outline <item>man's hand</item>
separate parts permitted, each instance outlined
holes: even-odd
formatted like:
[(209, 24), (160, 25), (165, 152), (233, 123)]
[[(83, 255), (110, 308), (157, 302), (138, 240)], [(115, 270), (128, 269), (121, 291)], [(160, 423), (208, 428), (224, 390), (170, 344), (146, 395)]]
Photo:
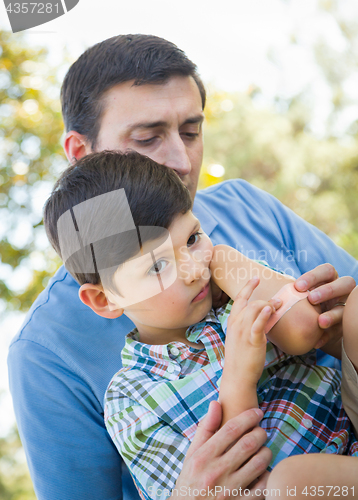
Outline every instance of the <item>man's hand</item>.
[(355, 286), (355, 282), (353, 278), (348, 276), (339, 278), (336, 269), (330, 264), (323, 264), (308, 272), (303, 275), (295, 281), (295, 286), (298, 291), (304, 291), (311, 290), (308, 299), (313, 305), (320, 304), (322, 311), (318, 319), (320, 328), (327, 330), (316, 347), (334, 356), (340, 357), (340, 340), (342, 337), (342, 329), (343, 305), (346, 301), (348, 296)]
[[(183, 464), (183, 469), (177, 481), (175, 490), (171, 498), (186, 498), (191, 500), (207, 498), (223, 499), (227, 500), (236, 496), (242, 496), (247, 498), (264, 499), (262, 492), (266, 485), (268, 475), (265, 471), (271, 460), (271, 451), (263, 446), (267, 438), (265, 431), (258, 426), (263, 414), (262, 410), (256, 409), (248, 410), (228, 422), (216, 433), (220, 425), (222, 416), (221, 407), (218, 402), (211, 402), (208, 413), (205, 419), (201, 421)], [(244, 489), (250, 489), (250, 494), (244, 494)]]

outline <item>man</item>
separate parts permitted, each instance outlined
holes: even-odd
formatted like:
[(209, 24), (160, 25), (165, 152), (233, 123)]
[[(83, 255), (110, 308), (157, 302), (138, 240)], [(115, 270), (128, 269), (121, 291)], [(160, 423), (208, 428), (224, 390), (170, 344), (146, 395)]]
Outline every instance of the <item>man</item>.
[[(116, 321), (99, 318), (81, 303), (78, 297), (78, 286), (62, 266), (37, 299), (10, 348), (9, 357), (10, 384), (19, 427), (36, 493), (40, 500), (79, 499), (121, 499), (121, 461), (105, 430), (103, 419), (103, 397), (109, 380), (120, 367), (120, 354), (125, 335), (133, 326), (126, 316)], [(194, 198), (203, 154), (202, 128), (205, 91), (194, 64), (173, 44), (153, 36), (129, 35), (109, 39), (87, 50), (69, 70), (62, 88), (62, 108), (67, 132), (64, 147), (69, 160), (103, 149), (134, 149), (175, 170)], [(273, 198), (243, 181), (235, 180), (215, 186), (196, 195), (194, 210), (214, 244), (225, 243), (261, 256), (264, 249), (269, 265), (297, 276), (327, 261), (334, 265), (340, 275), (358, 276), (358, 263), (316, 229), (303, 221)], [(264, 446), (265, 434), (258, 426), (260, 415), (251, 410), (231, 421), (216, 433), (221, 421), (220, 404), (213, 403), (207, 417), (199, 427), (176, 485), (181, 492), (193, 498), (193, 490), (217, 486), (232, 489), (249, 487), (258, 476), (257, 490), (264, 487), (266, 475), (262, 476), (270, 460), (270, 452)], [(301, 284), (301, 290), (328, 282), (309, 297), (312, 302), (327, 302), (331, 306), (344, 299), (354, 286), (352, 278), (338, 278), (332, 266), (326, 265), (306, 274)], [(335, 307), (320, 316), (320, 325), (328, 330), (327, 336), (338, 331), (343, 307)]]

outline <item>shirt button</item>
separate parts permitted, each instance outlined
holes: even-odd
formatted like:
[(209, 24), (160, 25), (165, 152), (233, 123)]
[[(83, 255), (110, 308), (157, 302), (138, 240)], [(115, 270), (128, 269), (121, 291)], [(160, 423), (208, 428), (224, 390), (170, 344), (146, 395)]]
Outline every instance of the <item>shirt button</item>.
[(167, 373), (173, 373), (175, 369), (173, 365), (168, 365), (167, 371), (169, 372)]
[(170, 350), (170, 351), (173, 356), (177, 356), (180, 352), (178, 348), (176, 347), (172, 347)]
[(310, 429), (313, 425), (312, 421), (308, 419), (304, 419), (302, 423), (304, 426), (305, 427), (308, 429)]

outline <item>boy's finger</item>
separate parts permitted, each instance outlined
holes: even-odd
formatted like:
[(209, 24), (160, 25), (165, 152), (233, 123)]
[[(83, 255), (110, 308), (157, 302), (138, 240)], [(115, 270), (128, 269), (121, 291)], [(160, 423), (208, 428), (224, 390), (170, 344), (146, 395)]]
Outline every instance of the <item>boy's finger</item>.
[(265, 306), (260, 312), (258, 316), (254, 322), (251, 329), (251, 339), (254, 345), (257, 343), (261, 343), (262, 337), (265, 336), (264, 330), (268, 320), (273, 312), (273, 308), (270, 306)]
[(249, 280), (240, 291), (236, 297), (235, 296), (235, 301), (238, 299), (242, 298), (248, 300), (250, 297), (254, 289), (256, 288), (260, 281), (258, 276), (255, 276)]
[(235, 298), (234, 301), (231, 312), (231, 315), (238, 314), (247, 304), (248, 299), (251, 297), (253, 291), (259, 283), (259, 277), (255, 276), (246, 283), (244, 287), (243, 287)]
[(268, 302), (273, 306), (275, 310), (278, 310), (282, 305), (282, 300), (278, 298), (273, 298), (275, 299), (270, 299)]

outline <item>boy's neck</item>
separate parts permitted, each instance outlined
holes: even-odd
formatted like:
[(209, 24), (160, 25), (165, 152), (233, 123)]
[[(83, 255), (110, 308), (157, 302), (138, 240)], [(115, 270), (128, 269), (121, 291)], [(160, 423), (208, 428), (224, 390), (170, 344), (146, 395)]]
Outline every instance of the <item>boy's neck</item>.
[(179, 342), (191, 347), (198, 348), (202, 348), (203, 346), (202, 342), (195, 343), (188, 340), (186, 336), (186, 332), (189, 327), (180, 328), (176, 330), (168, 330), (155, 328), (155, 329), (141, 325), (136, 325), (137, 330), (139, 338), (139, 342), (150, 345), (166, 345), (170, 343)]

